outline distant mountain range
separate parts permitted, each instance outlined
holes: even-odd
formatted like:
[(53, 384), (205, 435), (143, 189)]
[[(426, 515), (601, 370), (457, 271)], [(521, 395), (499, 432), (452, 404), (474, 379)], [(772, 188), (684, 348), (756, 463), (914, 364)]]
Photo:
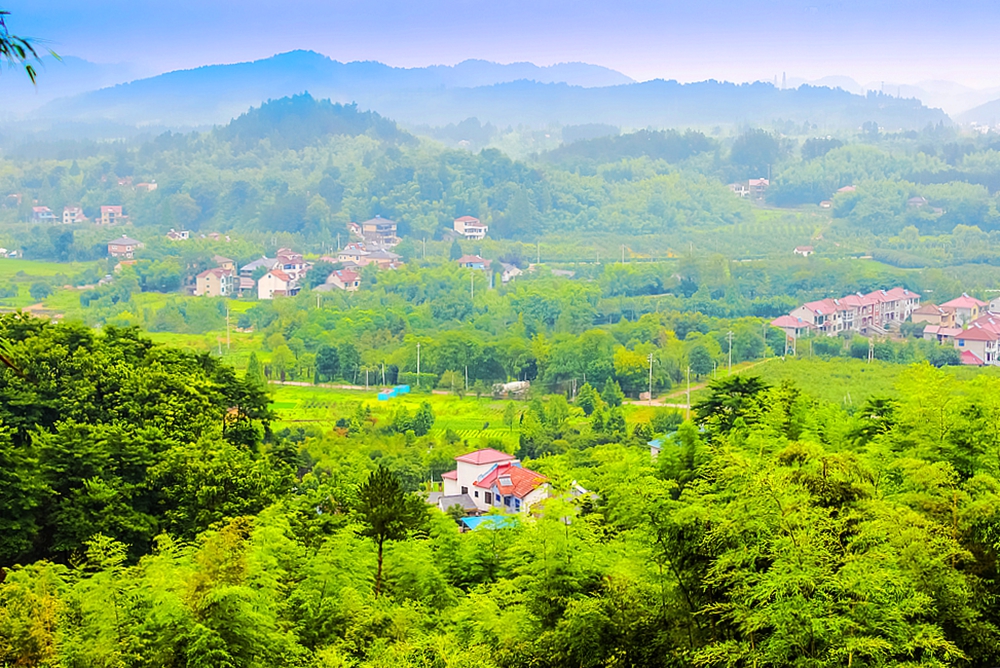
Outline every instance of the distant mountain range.
[(36, 64), (39, 74), (37, 85), (33, 85), (28, 78), (15, 71), (4, 73), (0, 80), (0, 117), (7, 117), (31, 111), (57, 98), (71, 96), (133, 80), (146, 74), (126, 64), (100, 64), (69, 56), (58, 59), (46, 55)]
[(781, 90), (767, 83), (733, 84), (715, 80), (689, 84), (660, 80), (639, 83), (612, 69), (577, 62), (540, 68), (528, 62), (506, 65), (474, 60), (450, 66), (401, 69), (375, 62), (338, 62), (311, 51), (294, 51), (258, 61), (177, 71), (64, 97), (47, 103), (30, 113), (30, 122), (45, 128), (68, 122), (108, 127), (183, 128), (224, 124), (261, 102), (307, 92), (316, 98), (351, 103), (409, 125), (444, 125), (475, 117), (498, 126), (602, 123), (628, 128), (765, 124), (778, 120), (815, 123), (822, 128), (856, 128), (870, 120), (888, 129), (919, 129), (948, 119), (942, 111), (925, 107), (919, 101), (875, 94), (864, 96), (825, 87), (804, 86)]
[(802, 85), (823, 86), (833, 88), (840, 88), (848, 92), (863, 95), (870, 91), (877, 91), (893, 97), (910, 98), (918, 99), (926, 106), (941, 109), (953, 117), (958, 117), (969, 110), (1000, 97), (1000, 87), (976, 89), (949, 81), (928, 80), (912, 84), (902, 84), (881, 81), (862, 84), (847, 76), (830, 76), (815, 80), (791, 78), (785, 82), (786, 87), (796, 87)]

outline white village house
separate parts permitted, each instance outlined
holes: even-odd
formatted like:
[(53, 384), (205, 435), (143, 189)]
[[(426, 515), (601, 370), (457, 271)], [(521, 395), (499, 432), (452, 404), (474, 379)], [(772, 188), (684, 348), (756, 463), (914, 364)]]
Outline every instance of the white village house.
[(456, 457), (457, 469), (442, 474), (443, 494), (434, 500), (442, 510), (458, 505), (469, 511), (480, 513), (503, 511), (513, 513), (528, 513), (531, 507), (547, 498), (550, 493), (550, 486), (546, 477), (539, 473), (524, 468), (516, 457), (491, 448), (487, 448)]

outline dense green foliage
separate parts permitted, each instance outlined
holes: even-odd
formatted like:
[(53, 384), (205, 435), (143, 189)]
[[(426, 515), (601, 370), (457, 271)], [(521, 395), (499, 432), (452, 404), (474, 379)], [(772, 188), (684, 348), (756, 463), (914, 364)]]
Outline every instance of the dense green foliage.
[[(40, 560), (15, 567), (17, 535), (45, 534), (37, 529), (3, 532), (5, 579), (0, 585), (0, 662), (26, 666), (338, 666), (441, 665), (530, 666), (794, 666), (987, 665), (1000, 659), (1000, 624), (995, 607), (1000, 483), (998, 378), (983, 375), (964, 382), (927, 365), (910, 367), (898, 378), (895, 399), (875, 398), (856, 411), (810, 398), (788, 382), (773, 387), (750, 375), (716, 381), (691, 421), (679, 425), (675, 414), (657, 414), (652, 424), (627, 422), (593, 390), (581, 391), (602, 418), (579, 421), (582, 410), (559, 397), (529, 403), (523, 415), (522, 449), (535, 458), (527, 463), (551, 478), (555, 493), (535, 515), (503, 529), (459, 533), (452, 517), (423, 507), (409, 492), (470, 446), (452, 440), (388, 433), (359, 411), (348, 429), (327, 434), (301, 430), (230, 448), (222, 422), (235, 398), (253, 390), (211, 361), (152, 346), (131, 332), (96, 334), (76, 327), (7, 317), (2, 331), (17, 366), (0, 371), (4, 396), (4, 519), (32, 508), (57, 462), (63, 462), (74, 531), (61, 548), (38, 546)], [(87, 394), (88, 383), (102, 389), (134, 368), (140, 396), (156, 390), (158, 365), (170, 364), (184, 379), (139, 421), (109, 425), (104, 412), (133, 411), (131, 393)], [(150, 505), (145, 516), (155, 542), (120, 529), (129, 494), (164, 469), (184, 478), (163, 486), (169, 502)], [(53, 422), (24, 430), (20, 395), (47, 395)], [(178, 508), (195, 515), (209, 499), (220, 501), (199, 523), (177, 526)], [(164, 451), (141, 454), (153, 430), (178, 443)], [(665, 440), (658, 460), (644, 446), (653, 427)], [(165, 422), (194, 403), (205, 417)], [(576, 499), (563, 494), (574, 480), (593, 492)], [(615, 404), (617, 392), (609, 381), (600, 394)], [(177, 506), (185, 494), (197, 495), (196, 506)], [(198, 445), (187, 443), (190, 431), (203, 432)]]

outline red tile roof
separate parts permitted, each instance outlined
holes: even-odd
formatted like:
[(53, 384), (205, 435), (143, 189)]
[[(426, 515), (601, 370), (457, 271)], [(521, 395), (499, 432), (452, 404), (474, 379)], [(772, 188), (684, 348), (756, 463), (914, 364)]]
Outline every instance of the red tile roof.
[(944, 303), (941, 307), (947, 307), (969, 309), (977, 307), (981, 308), (988, 307), (988, 303), (969, 296), (970, 295), (964, 294), (962, 296)]
[(480, 224), (480, 220), (472, 216), (465, 215), (455, 219), (455, 222), (462, 222), (467, 224), (470, 223), (476, 224)]
[(547, 482), (547, 477), (509, 462), (499, 464), (480, 480), (474, 483), (474, 486), (484, 489), (490, 489), (495, 485), (499, 494), (506, 496), (511, 495), (522, 499), (539, 486)]
[(285, 282), (289, 282), (291, 280), (290, 276), (283, 271), (279, 269), (272, 269), (269, 273), (279, 279)]
[(441, 477), (443, 479), (457, 480), (457, 470), (452, 470), (454, 471), (449, 471), (442, 474)]
[(981, 366), (985, 364), (979, 357), (970, 351), (967, 350), (962, 352), (960, 356), (962, 364), (967, 365)]
[(464, 255), (456, 261), (461, 265), (473, 263), (474, 264), (488, 264), (487, 260), (477, 255)]
[(490, 448), (486, 448), (462, 455), (455, 458), (456, 461), (475, 465), (479, 465), (511, 461), (517, 459), (512, 455)]
[(958, 340), (985, 341), (996, 341), (1000, 338), (1000, 334), (992, 330), (977, 326), (973, 326), (957, 335)]
[(837, 305), (833, 299), (826, 299), (818, 301), (810, 302), (803, 305), (806, 308), (816, 313), (826, 315), (834, 313), (837, 309)]
[(360, 276), (359, 274), (348, 269), (341, 270), (337, 270), (333, 272), (342, 283), (347, 284), (352, 283), (359, 280)]

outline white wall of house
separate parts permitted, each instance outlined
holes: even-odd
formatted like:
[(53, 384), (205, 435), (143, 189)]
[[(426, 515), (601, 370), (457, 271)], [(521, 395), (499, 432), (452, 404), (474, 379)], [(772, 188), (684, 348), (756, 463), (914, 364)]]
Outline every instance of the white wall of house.
[(997, 341), (968, 340), (957, 336), (955, 344), (956, 349), (960, 352), (967, 350), (972, 352), (981, 360), (988, 364), (995, 365), (999, 362), (998, 358)]
[(269, 272), (258, 281), (258, 299), (273, 299), (275, 292), (287, 291), (289, 283), (283, 280)]

